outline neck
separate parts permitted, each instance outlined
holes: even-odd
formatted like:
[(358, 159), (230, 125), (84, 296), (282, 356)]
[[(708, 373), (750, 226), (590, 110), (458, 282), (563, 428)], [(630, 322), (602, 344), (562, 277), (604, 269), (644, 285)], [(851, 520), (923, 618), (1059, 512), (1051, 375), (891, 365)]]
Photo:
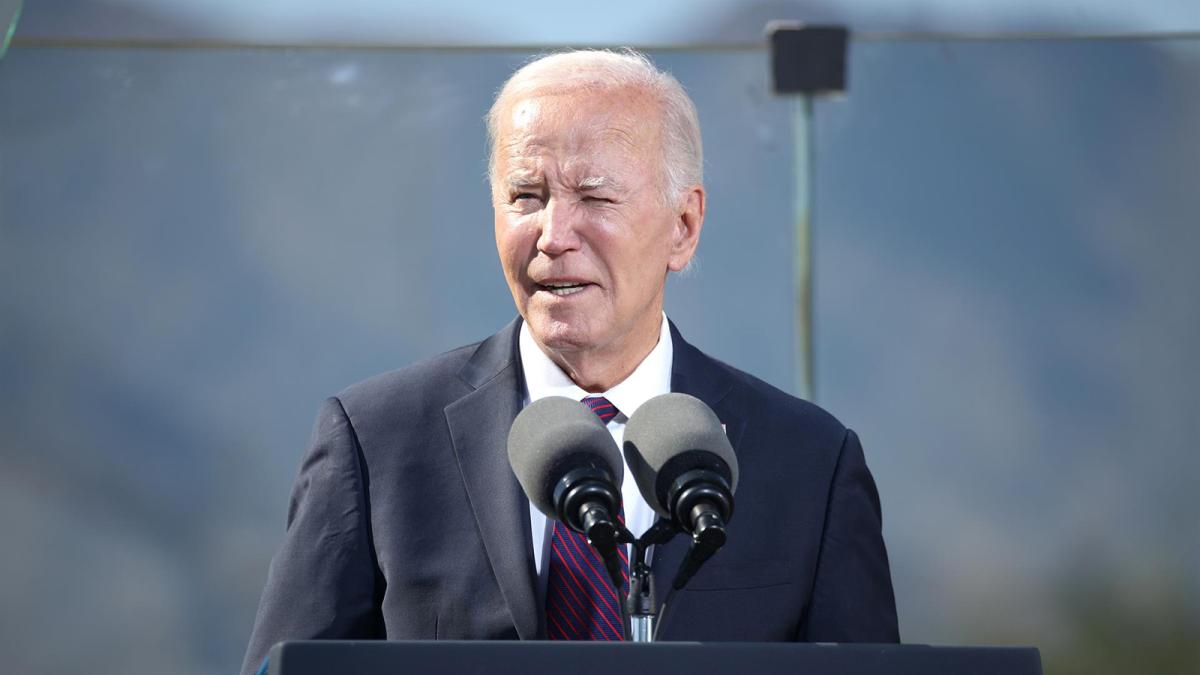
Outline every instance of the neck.
[(662, 314), (660, 310), (657, 321), (651, 323), (652, 331), (648, 330), (643, 334), (629, 336), (624, 345), (614, 348), (598, 348), (582, 350), (558, 351), (546, 347), (536, 340), (538, 347), (568, 375), (575, 384), (588, 393), (604, 393), (629, 377), (657, 345), (661, 331)]

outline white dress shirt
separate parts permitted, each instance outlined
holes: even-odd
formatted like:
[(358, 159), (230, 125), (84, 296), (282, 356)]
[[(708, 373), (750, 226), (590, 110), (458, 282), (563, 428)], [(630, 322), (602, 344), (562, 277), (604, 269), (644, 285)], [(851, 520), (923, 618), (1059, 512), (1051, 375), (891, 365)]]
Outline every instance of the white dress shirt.
[[(663, 314), (658, 343), (629, 376), (611, 389), (601, 394), (586, 392), (572, 381), (537, 345), (525, 323), (520, 328), (519, 347), (526, 388), (524, 405), (549, 396), (563, 396), (577, 400), (590, 396), (605, 396), (620, 412), (606, 424), (618, 447), (622, 447), (624, 429), (628, 420), (645, 401), (670, 391), (671, 374), (673, 361), (673, 348), (668, 322)], [(627, 528), (638, 538), (653, 525), (656, 515), (643, 498), (626, 465), (624, 482), (621, 487)], [(539, 575), (539, 595), (543, 598), (548, 571), (548, 557), (543, 556), (543, 550), (548, 550), (553, 523), (531, 504), (530, 516), (534, 558)]]

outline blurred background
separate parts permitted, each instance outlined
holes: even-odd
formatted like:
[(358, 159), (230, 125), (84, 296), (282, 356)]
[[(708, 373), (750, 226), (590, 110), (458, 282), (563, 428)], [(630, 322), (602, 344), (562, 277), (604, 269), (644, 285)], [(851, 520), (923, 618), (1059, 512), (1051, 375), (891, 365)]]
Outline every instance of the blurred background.
[[(697, 102), (704, 132), (710, 208), (697, 270), (669, 287), (668, 312), (694, 344), (787, 390), (812, 397), (860, 433), (880, 489), (904, 642), (1039, 646), (1047, 673), (1200, 673), (1200, 349), (1200, 4), (1193, 0), (850, 0), (817, 2), (704, 0), (591, 4), (444, 0), (433, 6), (366, 0), (247, 3), (230, 0), (44, 0), (26, 3), (0, 70), (0, 662), (9, 673), (233, 673), (239, 667), (270, 558), (282, 537), (288, 493), (319, 402), (350, 383), (491, 334), (514, 316), (492, 244), (482, 116), (503, 79), (534, 53), (564, 46), (640, 46), (681, 80)], [(773, 94), (764, 25), (777, 18), (850, 27), (847, 91), (810, 100)], [(0, 0), (0, 23), (16, 19), (20, 2)]]

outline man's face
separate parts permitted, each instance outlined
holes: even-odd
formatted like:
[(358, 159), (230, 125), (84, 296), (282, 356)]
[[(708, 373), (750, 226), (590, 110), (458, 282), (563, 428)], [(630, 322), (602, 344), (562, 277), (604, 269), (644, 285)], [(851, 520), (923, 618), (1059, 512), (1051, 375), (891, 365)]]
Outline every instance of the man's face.
[(691, 230), (676, 196), (663, 200), (659, 109), (654, 101), (637, 90), (619, 89), (598, 92), (572, 91), (536, 95), (516, 101), (504, 114), (497, 133), (493, 195), (497, 249), (515, 303), (538, 344), (567, 357), (582, 352), (600, 355), (644, 357), (656, 340), (667, 270), (681, 270), (692, 257), (700, 227)]

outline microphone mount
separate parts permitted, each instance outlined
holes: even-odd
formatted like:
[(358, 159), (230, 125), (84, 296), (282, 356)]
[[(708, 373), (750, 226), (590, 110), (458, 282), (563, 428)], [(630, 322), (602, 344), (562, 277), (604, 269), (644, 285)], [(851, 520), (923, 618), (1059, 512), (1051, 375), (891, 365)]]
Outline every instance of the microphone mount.
[[(725, 524), (732, 516), (734, 504), (732, 490), (728, 480), (718, 472), (708, 469), (694, 469), (681, 474), (668, 489), (667, 502), (680, 529), (697, 537), (713, 540), (719, 546), (723, 544)], [(714, 540), (720, 536), (719, 544)]]
[(631, 558), (630, 587), (624, 602), (625, 611), (630, 620), (627, 638), (633, 642), (652, 642), (655, 634), (655, 621), (657, 612), (655, 586), (652, 571), (646, 559), (649, 547), (653, 545), (661, 545), (672, 539), (678, 530), (670, 520), (660, 519), (639, 538), (634, 538), (628, 529), (622, 528), (622, 543), (632, 544), (633, 554)]
[(726, 524), (732, 516), (734, 507), (733, 491), (728, 480), (719, 472), (704, 467), (684, 472), (671, 484), (667, 494), (667, 503), (672, 513), (674, 522), (679, 529), (692, 535), (692, 544), (677, 573), (672, 585), (675, 590), (681, 590), (707, 560), (727, 542)]
[(558, 518), (569, 527), (585, 536), (590, 544), (600, 555), (614, 587), (620, 590), (623, 584), (620, 559), (617, 548), (623, 532), (627, 533), (623, 525), (619, 524), (614, 514), (619, 513), (620, 496), (615, 488), (613, 478), (609, 472), (596, 466), (585, 466), (569, 470), (554, 486), (553, 501)]

